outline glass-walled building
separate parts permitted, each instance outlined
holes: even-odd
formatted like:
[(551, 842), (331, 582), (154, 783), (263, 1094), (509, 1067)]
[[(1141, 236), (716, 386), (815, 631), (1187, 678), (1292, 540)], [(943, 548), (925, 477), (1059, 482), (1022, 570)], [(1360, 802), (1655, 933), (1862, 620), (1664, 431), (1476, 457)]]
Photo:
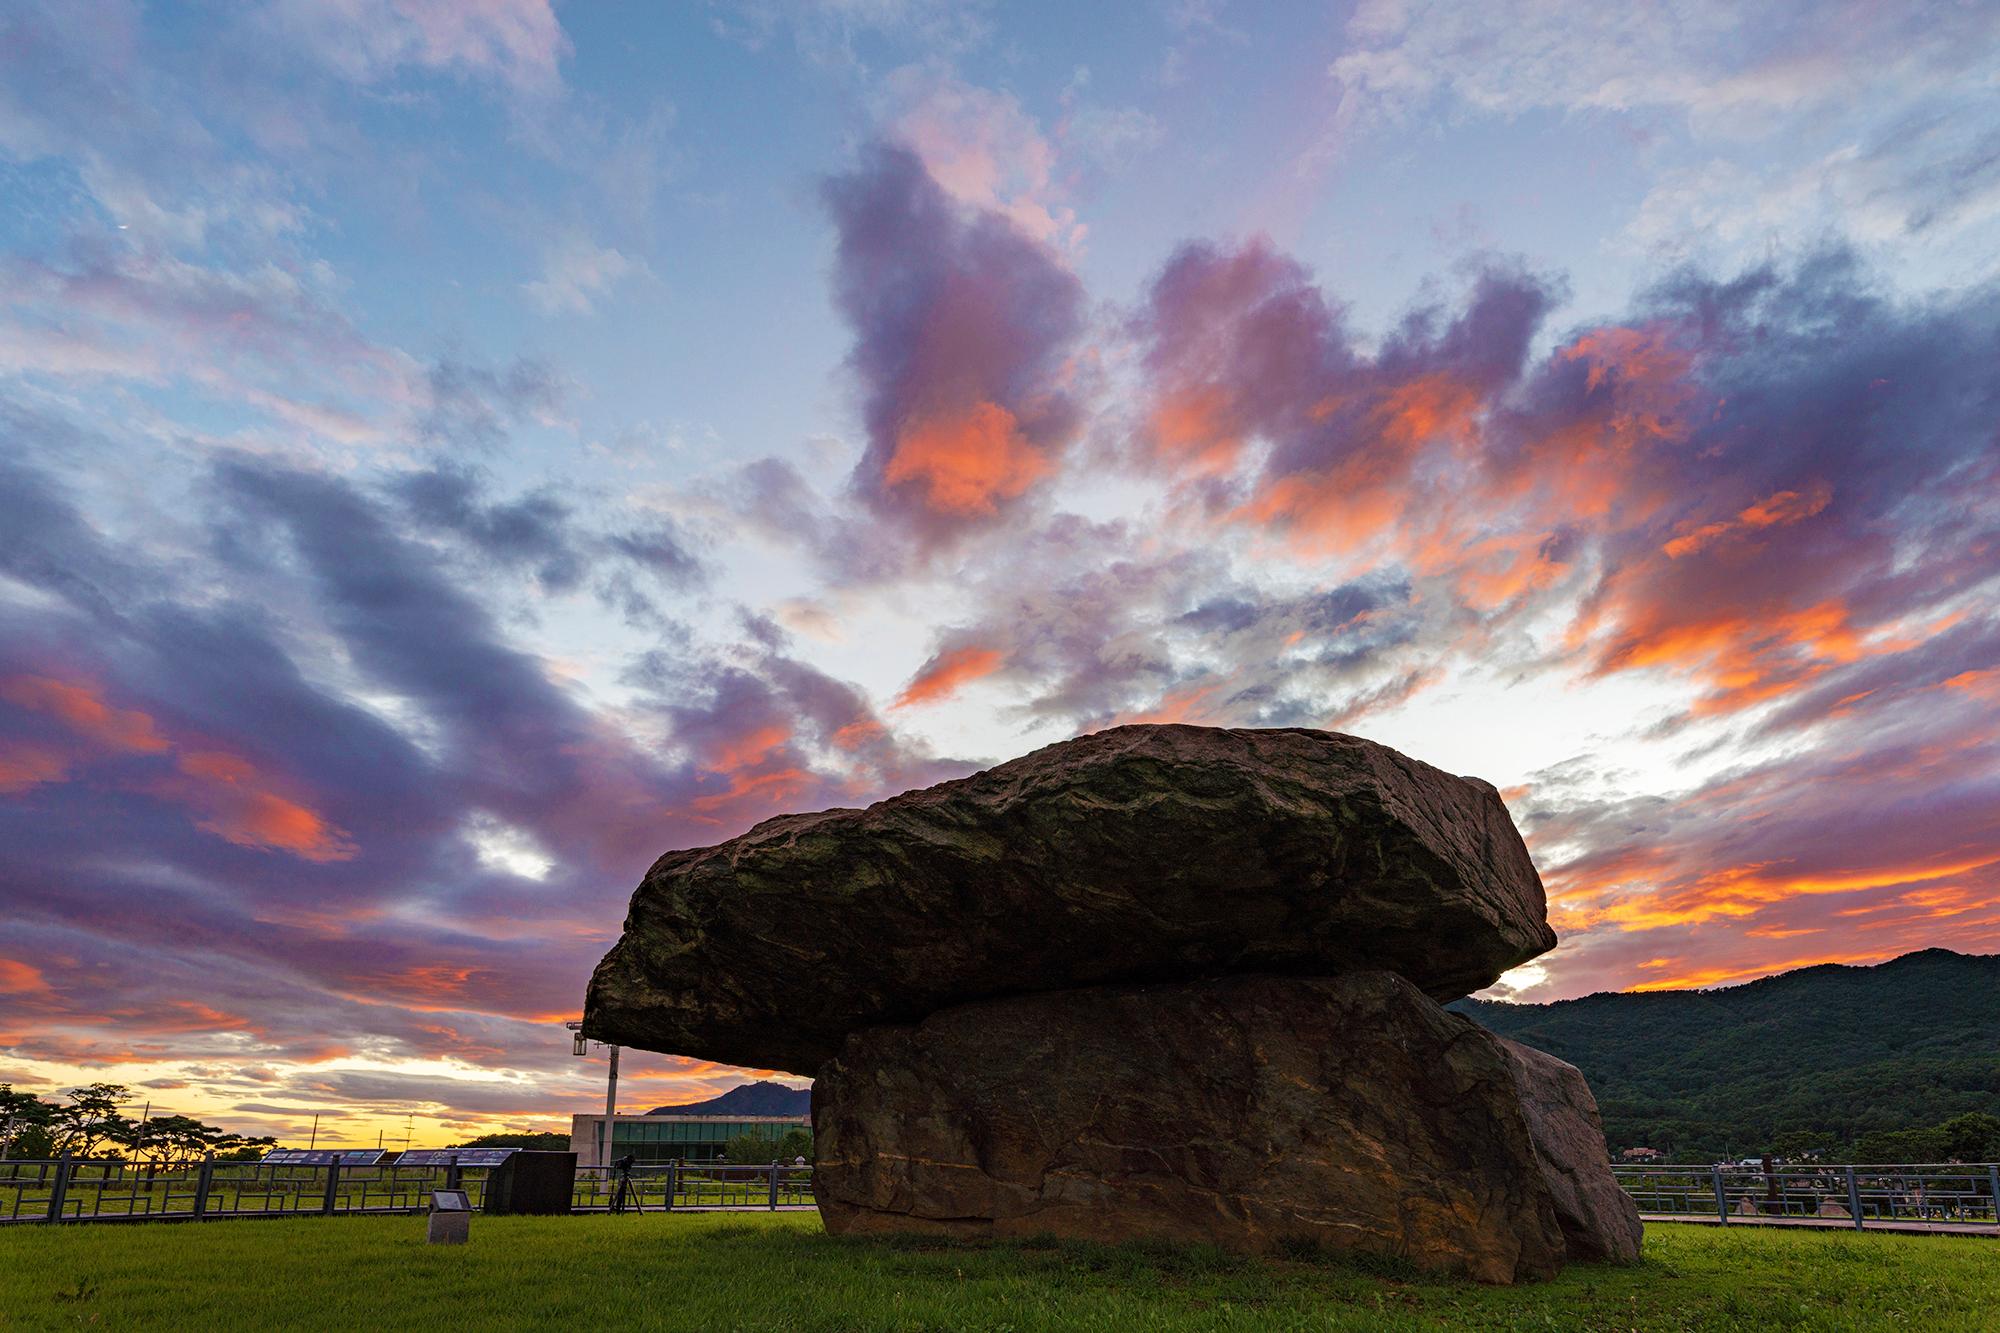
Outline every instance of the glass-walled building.
[[(609, 1161), (631, 1154), (641, 1164), (674, 1160), (707, 1161), (723, 1158), (727, 1142), (746, 1133), (770, 1138), (774, 1146), (790, 1130), (810, 1127), (809, 1116), (773, 1117), (621, 1114), (616, 1117)], [(605, 1115), (577, 1114), (572, 1117), (572, 1147), (581, 1165), (606, 1162), (603, 1147)]]

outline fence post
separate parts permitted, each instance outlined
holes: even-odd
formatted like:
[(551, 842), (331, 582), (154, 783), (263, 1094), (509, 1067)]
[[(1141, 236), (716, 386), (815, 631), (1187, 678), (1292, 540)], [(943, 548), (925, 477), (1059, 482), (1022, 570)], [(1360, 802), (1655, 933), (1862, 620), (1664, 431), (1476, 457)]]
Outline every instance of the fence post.
[(1849, 1165), (1845, 1170), (1848, 1199), (1854, 1229), (1859, 1230), (1865, 1229), (1859, 1188), (1855, 1166)]
[(666, 1167), (665, 1184), (665, 1209), (669, 1211), (674, 1209), (679, 1166), (678, 1162), (669, 1160)]
[(778, 1205), (780, 1168), (777, 1162), (773, 1160), (769, 1172), (769, 1210), (774, 1211)]
[(327, 1165), (327, 1177), (321, 1213), (328, 1215), (334, 1214), (336, 1207), (340, 1164), (337, 1160)]
[(201, 1220), (205, 1214), (213, 1178), (213, 1154), (206, 1154), (198, 1169), (196, 1188), (192, 1208), (192, 1215), (195, 1220)]
[(448, 1159), (446, 1171), (445, 1186), (446, 1190), (458, 1190), (462, 1188), (462, 1175), (456, 1154), (452, 1153)]
[(1711, 1168), (1712, 1186), (1715, 1197), (1715, 1203), (1720, 1223), (1725, 1226), (1729, 1224), (1728, 1208), (1722, 1168), (1718, 1165)]
[(62, 1219), (72, 1154), (65, 1150), (60, 1156), (55, 1165), (55, 1175), (48, 1202), (47, 1221), (56, 1222)]

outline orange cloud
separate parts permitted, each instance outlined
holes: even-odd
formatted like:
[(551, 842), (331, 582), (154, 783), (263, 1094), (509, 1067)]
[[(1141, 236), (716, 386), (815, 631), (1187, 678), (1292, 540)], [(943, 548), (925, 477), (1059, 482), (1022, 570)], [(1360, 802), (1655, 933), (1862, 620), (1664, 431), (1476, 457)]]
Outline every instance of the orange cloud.
[[(180, 776), (152, 782), (144, 788), (152, 794), (193, 808), (199, 817), (196, 826), (238, 845), (285, 851), (312, 861), (346, 860), (357, 854), (355, 845), (312, 810), (275, 792), (247, 759), (221, 751), (181, 751), (173, 763)], [(175, 749), (146, 712), (112, 708), (92, 684), (35, 675), (18, 675), (0, 682), (0, 698), (17, 706), (57, 718), (79, 736), (105, 749), (134, 754), (165, 754)], [(44, 748), (17, 747), (0, 753), (0, 792), (17, 792), (67, 776), (70, 758)]]
[(1674, 327), (1663, 322), (1637, 326), (1609, 325), (1585, 332), (1555, 354), (1562, 360), (1589, 362), (1585, 384), (1590, 392), (1597, 392), (1609, 383), (1621, 389), (1640, 388), (1656, 389), (1680, 384), (1692, 369), (1693, 359), (1687, 351), (1674, 343)]
[(1239, 433), (1227, 421), (1230, 404), (1228, 392), (1216, 384), (1180, 388), (1169, 392), (1151, 416), (1152, 439), (1159, 458), (1171, 466), (1199, 475), (1226, 472), (1235, 464), (1243, 443)]
[(1795, 610), (1746, 603), (1697, 618), (1686, 618), (1686, 609), (1666, 603), (1655, 589), (1642, 586), (1629, 592), (1614, 584), (1614, 595), (1588, 615), (1579, 616), (1568, 631), (1572, 645), (1581, 645), (1606, 618), (1621, 626), (1598, 652), (1594, 669), (1597, 674), (1652, 667), (1685, 672), (1707, 680), (1714, 688), (1693, 706), (1696, 716), (1735, 711), (1792, 689), (1824, 673), (1831, 666), (1848, 664), (1891, 645), (1870, 645), (1852, 623), (1847, 608), (1834, 600)]
[(1195, 723), (1203, 720), (1211, 714), (1207, 701), (1221, 686), (1219, 682), (1170, 692), (1151, 710), (1120, 714), (1106, 725)]
[(949, 697), (969, 682), (992, 674), (1002, 664), (1002, 654), (994, 649), (966, 647), (933, 658), (909, 683), (893, 702), (892, 707), (900, 708), (939, 701)]
[(832, 744), (838, 748), (851, 751), (863, 748), (886, 736), (886, 730), (882, 723), (872, 718), (863, 718), (845, 725), (836, 730), (831, 737)]
[(0, 751), (0, 794), (20, 794), (40, 785), (65, 779), (69, 770), (69, 761), (57, 752), (43, 747), (14, 746)]
[(42, 973), (36, 968), (26, 963), (0, 956), (0, 994), (11, 994), (15, 995), (47, 992), (49, 987)]
[(0, 682), (0, 698), (26, 709), (56, 717), (77, 733), (114, 750), (137, 753), (159, 753), (168, 749), (168, 741), (157, 732), (153, 719), (143, 711), (114, 709), (87, 683), (62, 681), (46, 676), (18, 675)]
[(777, 723), (754, 729), (740, 736), (726, 740), (713, 747), (708, 762), (708, 767), (721, 772), (733, 772), (757, 766), (774, 750), (790, 740), (791, 732), (787, 724)]
[(196, 826), (239, 846), (284, 851), (313, 862), (349, 860), (359, 852), (355, 844), (311, 809), (268, 790), (254, 765), (239, 756), (221, 752), (190, 752), (177, 758), (177, 767), (190, 781), (175, 781), (157, 785), (156, 792), (192, 806), (203, 816)]
[(888, 486), (917, 482), (925, 488), (925, 501), (932, 510), (963, 517), (995, 513), (997, 500), (1016, 498), (1053, 469), (1048, 457), (1018, 435), (1016, 416), (996, 403), (982, 401), (961, 416), (933, 416), (911, 424), (901, 432), (883, 475)]
[(1496, 610), (1526, 594), (1550, 586), (1570, 571), (1570, 565), (1547, 555), (1550, 534), (1531, 530), (1497, 535), (1469, 542), (1441, 529), (1422, 539), (1409, 557), (1414, 568), (1427, 575), (1444, 575), (1451, 579), (1460, 604), (1481, 612)]
[(1262, 526), (1283, 527), (1296, 554), (1303, 558), (1350, 553), (1395, 526), (1402, 512), (1404, 498), (1398, 487), (1399, 478), (1380, 466), (1381, 460), (1354, 458), (1331, 470), (1287, 475), (1269, 483), (1250, 501), (1231, 513), (1230, 518)]
[(745, 797), (756, 797), (766, 804), (774, 806), (782, 803), (806, 787), (811, 782), (811, 775), (797, 767), (754, 775), (739, 773), (732, 776), (728, 788), (724, 791), (694, 798), (690, 803), (694, 810), (707, 813)]
[(1755, 915), (1766, 905), (1800, 896), (1837, 894), (1910, 885), (1940, 887), (1936, 882), (1999, 866), (2000, 860), (1989, 853), (1925, 864), (1818, 871), (1796, 871), (1778, 863), (1755, 863), (1713, 871), (1682, 887), (1614, 904), (1596, 918), (1630, 931), (1694, 924), (1717, 918), (1741, 918)]
[[(1832, 954), (1809, 954), (1782, 961), (1767, 961), (1747, 966), (1725, 965), (1700, 968), (1647, 978), (1629, 986), (1632, 991), (1650, 991), (1701, 988), (1824, 964), (1864, 964), (1885, 961), (1900, 950)], [(1686, 960), (1679, 958), (1657, 958), (1638, 965), (1643, 970), (1660, 971), (1683, 966)]]
[(1800, 521), (1820, 513), (1831, 500), (1831, 488), (1821, 483), (1806, 492), (1788, 490), (1778, 492), (1744, 509), (1732, 520), (1713, 522), (1696, 527), (1665, 543), (1662, 549), (1669, 558), (1677, 559), (1695, 552), (1719, 538), (1736, 531), (1756, 530)]
[(1281, 476), (1264, 484), (1254, 496), (1228, 516), (1234, 521), (1284, 528), (1295, 551), (1303, 557), (1351, 553), (1375, 539), (1394, 533), (1414, 499), (1414, 476), (1423, 451), (1438, 446), (1455, 446), (1471, 439), (1482, 403), (1478, 388), (1442, 372), (1423, 375), (1368, 394), (1326, 397), (1310, 411), (1316, 421), (1343, 418), (1356, 443), (1325, 467)]
[(1406, 448), (1445, 438), (1462, 437), (1469, 434), (1474, 415), (1482, 405), (1478, 388), (1442, 372), (1422, 375), (1390, 388), (1369, 408), (1369, 428), (1378, 439), (1392, 446)]

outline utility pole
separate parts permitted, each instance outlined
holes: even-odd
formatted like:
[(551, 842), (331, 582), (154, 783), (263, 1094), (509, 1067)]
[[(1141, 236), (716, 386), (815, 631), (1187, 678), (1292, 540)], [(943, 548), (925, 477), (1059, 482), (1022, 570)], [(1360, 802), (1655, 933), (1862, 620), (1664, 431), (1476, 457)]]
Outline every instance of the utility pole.
[[(597, 1042), (609, 1052), (606, 1110), (600, 1135), (599, 1165), (608, 1168), (612, 1165), (620, 1050), (619, 1045)], [(569, 1020), (564, 1025), (573, 1035), (573, 1053), (578, 1056), (586, 1056), (591, 1040), (582, 1033), (581, 1020)]]
[(609, 1069), (602, 1160), (601, 1164), (607, 1168), (611, 1167), (613, 1155), (613, 1140), (616, 1111), (616, 1098), (620, 1051), (618, 1045), (610, 1045), (609, 1050)]
[(309, 1151), (316, 1147), (317, 1126), (320, 1115), (319, 1113), (314, 1113), (311, 1134), (309, 1140)]

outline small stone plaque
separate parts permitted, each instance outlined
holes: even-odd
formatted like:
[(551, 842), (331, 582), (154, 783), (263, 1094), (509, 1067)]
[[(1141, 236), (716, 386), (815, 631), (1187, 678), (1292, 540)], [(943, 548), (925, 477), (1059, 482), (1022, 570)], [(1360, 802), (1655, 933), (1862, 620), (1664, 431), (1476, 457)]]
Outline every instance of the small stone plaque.
[(432, 1211), (428, 1218), (427, 1244), (464, 1244), (469, 1240), (470, 1211)]

